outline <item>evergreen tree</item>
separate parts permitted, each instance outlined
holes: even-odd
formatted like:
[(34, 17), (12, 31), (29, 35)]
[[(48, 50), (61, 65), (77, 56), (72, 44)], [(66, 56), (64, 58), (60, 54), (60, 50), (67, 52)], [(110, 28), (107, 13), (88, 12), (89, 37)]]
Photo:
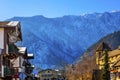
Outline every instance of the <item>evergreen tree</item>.
[(102, 72), (102, 80), (110, 80), (110, 73), (109, 69), (108, 56), (108, 52), (109, 51), (105, 50), (103, 51), (105, 55), (104, 58), (104, 66)]

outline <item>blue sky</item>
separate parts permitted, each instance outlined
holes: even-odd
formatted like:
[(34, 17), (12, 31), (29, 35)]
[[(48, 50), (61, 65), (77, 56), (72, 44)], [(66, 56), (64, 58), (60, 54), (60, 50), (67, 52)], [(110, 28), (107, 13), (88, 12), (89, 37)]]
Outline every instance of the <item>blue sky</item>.
[(120, 0), (0, 0), (0, 20), (4, 20), (15, 16), (20, 16), (24, 17), (38, 15), (43, 15), (43, 16), (51, 18), (56, 17), (60, 17), (66, 15), (78, 15), (86, 13), (99, 12), (101, 13), (104, 12), (116, 10), (120, 10)]

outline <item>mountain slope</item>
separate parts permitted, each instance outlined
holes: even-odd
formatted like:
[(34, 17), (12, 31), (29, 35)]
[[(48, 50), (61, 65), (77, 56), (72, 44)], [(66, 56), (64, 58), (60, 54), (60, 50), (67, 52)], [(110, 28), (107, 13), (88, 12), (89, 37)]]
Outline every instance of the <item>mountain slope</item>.
[(113, 33), (112, 33), (106, 36), (101, 39), (96, 43), (89, 47), (86, 51), (87, 52), (95, 53), (94, 52), (95, 50), (98, 45), (102, 42), (104, 42), (108, 44), (112, 50), (117, 49), (120, 45), (120, 31), (118, 31)]
[(30, 52), (34, 52), (35, 56), (35, 59), (31, 62), (35, 63), (35, 65), (42, 67), (49, 67), (55, 65), (61, 65), (64, 63), (71, 63), (80, 56), (81, 56), (88, 47), (92, 45), (100, 39), (108, 34), (112, 33), (115, 31), (116, 31), (120, 30), (120, 24), (119, 26), (120, 20), (120, 13), (119, 11), (117, 12), (111, 12), (99, 13), (87, 14), (80, 16), (72, 16), (72, 15), (55, 18), (46, 18), (43, 16), (24, 17), (15, 17), (8, 20), (17, 20), (21, 22), (23, 34), (23, 41), (22, 43), (23, 45), (28, 47), (28, 51)]

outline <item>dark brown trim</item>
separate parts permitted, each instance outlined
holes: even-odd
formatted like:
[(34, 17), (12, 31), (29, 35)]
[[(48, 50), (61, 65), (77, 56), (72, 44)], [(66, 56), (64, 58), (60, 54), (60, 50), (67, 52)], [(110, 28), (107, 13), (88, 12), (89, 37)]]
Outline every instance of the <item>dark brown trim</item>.
[(7, 32), (5, 28), (4, 29), (4, 54), (6, 54), (6, 50), (7, 38)]
[(19, 67), (21, 67), (21, 56), (17, 56), (19, 57)]

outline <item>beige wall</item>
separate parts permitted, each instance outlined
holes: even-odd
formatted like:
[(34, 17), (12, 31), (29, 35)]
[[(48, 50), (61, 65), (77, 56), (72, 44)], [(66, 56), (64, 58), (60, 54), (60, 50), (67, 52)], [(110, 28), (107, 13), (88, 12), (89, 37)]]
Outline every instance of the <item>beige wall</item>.
[(4, 28), (0, 28), (0, 48), (3, 49), (4, 47)]
[[(0, 49), (4, 49), (4, 28), (0, 28)], [(1, 62), (1, 66), (0, 64), (1, 68), (1, 75), (0, 76), (3, 77), (4, 77), (4, 67)], [(1, 60), (2, 61), (2, 57)]]
[(23, 72), (24, 68), (23, 70), (22, 64), (24, 60), (21, 56), (17, 57), (16, 59), (12, 59), (11, 61), (13, 65), (13, 67), (18, 68), (19, 73), (20, 72)]
[(12, 59), (11, 61), (13, 65), (13, 67), (20, 67), (20, 57), (15, 58), (17, 59)]

